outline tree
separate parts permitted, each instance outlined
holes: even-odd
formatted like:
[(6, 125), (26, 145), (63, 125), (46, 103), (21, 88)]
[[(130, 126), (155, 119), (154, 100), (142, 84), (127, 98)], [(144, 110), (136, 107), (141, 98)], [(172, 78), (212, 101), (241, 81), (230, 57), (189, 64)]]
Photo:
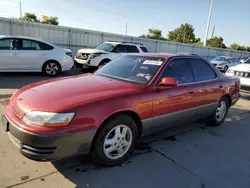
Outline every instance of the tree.
[(222, 37), (218, 37), (216, 36), (207, 40), (207, 46), (209, 46), (219, 48), (227, 48), (225, 44), (223, 43), (224, 39)]
[(25, 13), (22, 19), (22, 20), (32, 22), (40, 22), (37, 18), (35, 14), (33, 13)]
[(54, 25), (59, 25), (58, 17), (50, 17), (47, 19), (42, 21), (41, 23), (49, 24)]
[(245, 47), (235, 43), (234, 43), (230, 45), (230, 48), (234, 50), (238, 50), (242, 51), (246, 50)]
[(168, 34), (168, 40), (170, 41), (184, 43), (195, 43), (200, 42), (200, 38), (197, 38), (197, 40), (194, 33), (194, 29), (192, 25), (187, 23), (183, 24), (181, 24), (181, 26), (172, 31), (171, 30)]
[(145, 38), (154, 39), (161, 40), (165, 40), (165, 39), (162, 35), (162, 31), (158, 29), (156, 29), (150, 28), (149, 30), (148, 28), (148, 33), (147, 35), (143, 34), (138, 37)]

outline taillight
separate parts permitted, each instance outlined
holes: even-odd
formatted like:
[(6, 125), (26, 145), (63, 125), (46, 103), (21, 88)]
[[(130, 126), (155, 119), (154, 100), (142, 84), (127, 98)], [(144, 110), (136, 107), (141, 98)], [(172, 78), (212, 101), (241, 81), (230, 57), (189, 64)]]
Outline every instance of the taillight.
[(72, 52), (66, 52), (66, 55), (70, 56), (71, 58), (72, 56)]

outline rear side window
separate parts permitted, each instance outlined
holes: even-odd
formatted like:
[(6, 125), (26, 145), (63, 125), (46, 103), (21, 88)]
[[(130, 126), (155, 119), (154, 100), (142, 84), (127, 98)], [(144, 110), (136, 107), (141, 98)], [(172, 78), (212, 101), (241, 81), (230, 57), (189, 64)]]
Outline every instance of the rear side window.
[(127, 52), (130, 53), (139, 53), (139, 51), (136, 46), (127, 45)]
[(191, 59), (191, 64), (193, 69), (194, 75), (194, 80), (197, 81), (203, 81), (210, 80), (216, 78), (216, 75), (213, 69), (204, 61), (197, 59)]
[(148, 51), (146, 47), (140, 47), (143, 52), (147, 53)]
[(54, 47), (51, 46), (41, 42), (37, 41), (23, 39), (22, 41), (22, 45), (21, 49), (24, 50), (52, 50)]
[(172, 60), (167, 66), (161, 76), (161, 79), (165, 77), (171, 77), (177, 79), (179, 84), (188, 83), (193, 82), (194, 80), (191, 66), (189, 60), (185, 59), (175, 59), (177, 60)]

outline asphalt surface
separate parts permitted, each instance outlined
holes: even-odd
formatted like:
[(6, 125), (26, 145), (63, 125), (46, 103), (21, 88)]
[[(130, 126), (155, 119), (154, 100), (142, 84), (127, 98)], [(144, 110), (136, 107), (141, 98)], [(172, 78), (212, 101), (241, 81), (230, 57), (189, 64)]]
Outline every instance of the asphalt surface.
[[(206, 127), (200, 123), (184, 125), (171, 129), (143, 138), (140, 145), (129, 160), (120, 166), (112, 167), (98, 168), (91, 164), (86, 156), (75, 157), (53, 162), (36, 162), (28, 159), (19, 154), (18, 150), (12, 143), (2, 128), (0, 122), (0, 187), (50, 188), (59, 187), (83, 187), (106, 188), (136, 188), (140, 187), (147, 188), (155, 187), (184, 188), (250, 188), (250, 151), (247, 146), (250, 142), (250, 96), (243, 96), (241, 100), (228, 112), (228, 117), (223, 125), (219, 127)], [(49, 78), (38, 74), (30, 73), (9, 73), (4, 74), (0, 73), (0, 100), (7, 98), (17, 89), (27, 84)], [(72, 72), (61, 75), (66, 76), (80, 74), (81, 72), (77, 70), (73, 70)], [(0, 116), (3, 112), (3, 107), (0, 101)]]

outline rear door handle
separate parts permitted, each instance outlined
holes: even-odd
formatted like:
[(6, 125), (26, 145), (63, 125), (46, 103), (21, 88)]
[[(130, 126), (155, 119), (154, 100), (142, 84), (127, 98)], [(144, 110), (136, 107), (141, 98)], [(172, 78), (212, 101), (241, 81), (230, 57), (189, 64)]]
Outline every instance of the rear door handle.
[(9, 55), (14, 56), (18, 56), (20, 54), (18, 53), (12, 53)]
[(193, 91), (189, 91), (188, 94), (193, 94), (195, 92)]
[(220, 85), (219, 88), (223, 88), (223, 85)]

